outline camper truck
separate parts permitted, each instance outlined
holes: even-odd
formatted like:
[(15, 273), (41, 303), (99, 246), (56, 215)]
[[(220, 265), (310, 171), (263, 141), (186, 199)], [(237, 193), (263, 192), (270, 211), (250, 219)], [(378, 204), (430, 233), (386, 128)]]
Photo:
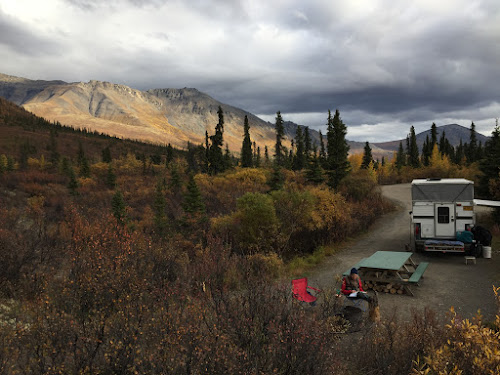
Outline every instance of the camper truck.
[(460, 252), (465, 252), (471, 244), (465, 244), (456, 240), (457, 233), (471, 229), (475, 224), (474, 201), (474, 181), (463, 179), (416, 179), (412, 181), (411, 190), (412, 200), (411, 223), (412, 229), (411, 233), (413, 249), (417, 251)]

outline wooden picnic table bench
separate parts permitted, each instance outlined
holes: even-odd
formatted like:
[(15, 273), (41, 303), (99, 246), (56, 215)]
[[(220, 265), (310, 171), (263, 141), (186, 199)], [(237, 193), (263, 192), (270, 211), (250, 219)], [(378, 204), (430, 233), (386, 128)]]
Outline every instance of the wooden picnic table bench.
[[(354, 265), (353, 267), (358, 269), (362, 281), (365, 286), (377, 288), (381, 285), (386, 285), (397, 286), (397, 288), (389, 288), (393, 294), (396, 290), (400, 293), (405, 292), (413, 297), (413, 293), (409, 287), (411, 285), (418, 285), (425, 271), (430, 264), (427, 262), (421, 262), (418, 266), (411, 258), (412, 253), (402, 252), (378, 251), (371, 256), (363, 259)], [(343, 273), (343, 276), (349, 276), (351, 268)]]

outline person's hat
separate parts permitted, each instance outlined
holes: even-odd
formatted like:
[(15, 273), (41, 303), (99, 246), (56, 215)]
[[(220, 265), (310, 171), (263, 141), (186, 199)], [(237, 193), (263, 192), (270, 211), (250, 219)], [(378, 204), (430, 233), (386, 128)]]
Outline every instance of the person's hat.
[(358, 270), (356, 268), (352, 268), (350, 272), (352, 274), (358, 274)]

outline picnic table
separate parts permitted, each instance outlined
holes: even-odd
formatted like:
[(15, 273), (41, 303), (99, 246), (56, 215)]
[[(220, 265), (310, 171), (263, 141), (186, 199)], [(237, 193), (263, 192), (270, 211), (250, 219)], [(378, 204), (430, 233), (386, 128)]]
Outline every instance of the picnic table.
[[(414, 296), (409, 286), (412, 285), (418, 285), (429, 263), (423, 261), (418, 265), (411, 259), (412, 253), (408, 252), (378, 251), (367, 258), (363, 259), (352, 267), (357, 268), (364, 285), (373, 286), (389, 285), (398, 287), (398, 289), (394, 288), (394, 290), (401, 290), (412, 296)], [(346, 276), (350, 274), (350, 269), (343, 274)]]

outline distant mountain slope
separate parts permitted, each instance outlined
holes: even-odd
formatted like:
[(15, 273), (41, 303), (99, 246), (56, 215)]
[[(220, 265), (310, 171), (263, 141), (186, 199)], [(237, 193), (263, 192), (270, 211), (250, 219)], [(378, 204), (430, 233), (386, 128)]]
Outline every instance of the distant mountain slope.
[[(225, 128), (224, 139), (232, 151), (240, 151), (243, 134), (243, 124), (245, 114), (249, 119), (252, 139), (263, 149), (265, 145), (271, 147), (275, 141), (274, 124), (265, 121), (246, 111), (220, 102), (193, 88), (175, 89), (156, 89), (143, 92), (126, 86), (97, 81), (70, 83), (59, 81), (36, 81), (0, 74), (0, 96), (19, 104), (28, 110), (51, 121), (56, 121), (79, 128), (83, 127), (116, 136), (162, 143), (171, 143), (178, 147), (185, 147), (188, 141), (197, 144), (205, 142), (205, 130), (211, 135), (218, 121), (217, 109), (220, 105), (224, 112)], [(288, 133), (295, 133), (296, 124), (287, 124)]]
[[(452, 146), (458, 146), (461, 139), (463, 144), (470, 142), (470, 128), (465, 127), (457, 124), (449, 124), (441, 126), (436, 127), (438, 142), (444, 130), (446, 137)], [(399, 147), (399, 143), (402, 142), (404, 148), (406, 143), (406, 138), (401, 140), (379, 143), (375, 143), (372, 145), (383, 149), (393, 151), (397, 151)], [(431, 138), (431, 131), (430, 129), (415, 135), (420, 152), (424, 143), (427, 137)], [(489, 138), (479, 133), (476, 133), (478, 143), (480, 142), (484, 145)]]

